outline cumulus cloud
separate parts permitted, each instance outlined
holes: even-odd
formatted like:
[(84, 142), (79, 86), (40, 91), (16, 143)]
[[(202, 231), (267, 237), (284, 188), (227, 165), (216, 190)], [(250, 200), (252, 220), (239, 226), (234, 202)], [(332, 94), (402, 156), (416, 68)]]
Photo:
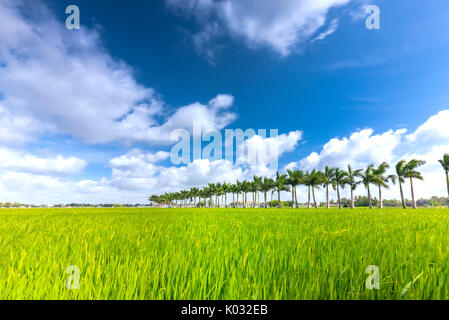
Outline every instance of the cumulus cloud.
[(299, 166), (307, 170), (315, 169), (323, 169), (326, 165), (333, 166), (345, 167), (349, 164), (359, 167), (365, 166), (371, 163), (380, 163), (384, 161), (392, 161), (395, 157), (394, 152), (406, 132), (404, 128), (396, 131), (390, 130), (381, 134), (373, 134), (373, 129), (365, 129), (351, 134), (349, 138), (334, 138), (324, 145), (322, 150), (318, 153), (314, 152), (299, 162)]
[[(157, 193), (189, 188), (193, 186), (203, 186), (210, 182), (234, 182), (238, 179), (250, 179), (254, 175), (273, 176), (277, 169), (277, 158), (288, 152), (293, 151), (302, 137), (302, 131), (294, 131), (287, 134), (282, 134), (275, 138), (271, 137), (265, 138), (258, 136), (253, 136), (236, 147), (241, 150), (241, 155), (248, 155), (249, 145), (251, 150), (250, 155), (256, 158), (243, 157), (235, 162), (224, 159), (215, 160), (205, 159), (197, 159), (185, 166), (177, 167), (173, 166), (165, 167), (157, 163), (168, 158), (169, 154), (165, 152), (160, 152), (153, 154), (145, 154), (137, 150), (110, 160), (112, 171), (110, 182), (112, 186), (127, 190), (147, 190), (151, 188), (157, 188)], [(276, 167), (270, 165), (274, 160)], [(271, 150), (276, 150), (276, 152), (266, 152)]]
[(426, 122), (419, 126), (417, 130), (411, 134), (407, 136), (409, 141), (415, 143), (437, 143), (447, 141), (449, 140), (449, 110), (444, 110), (429, 118)]
[[(210, 41), (219, 33), (218, 26), (233, 37), (243, 39), (250, 48), (257, 48), (263, 46), (268, 47), (283, 56), (289, 55), (297, 45), (303, 43), (309, 39), (326, 24), (329, 9), (349, 4), (350, 0), (287, 0), (283, 1), (261, 0), (166, 0), (169, 6), (187, 14), (195, 16), (204, 29), (193, 37), (201, 45), (210, 50)], [(335, 31), (337, 27), (335, 20), (331, 25), (327, 34), (321, 34), (323, 39)]]
[(194, 122), (195, 123), (199, 124), (203, 133), (222, 129), (235, 120), (237, 116), (235, 113), (229, 111), (229, 108), (234, 104), (234, 96), (222, 94), (209, 101), (207, 105), (202, 104), (198, 102), (177, 109), (175, 113), (162, 125), (149, 128), (147, 134), (147, 139), (156, 143), (161, 143), (170, 144), (174, 142), (171, 138), (171, 133), (178, 129), (187, 129), (192, 135)]
[[(0, 32), (0, 142), (11, 144), (22, 143), (36, 139), (40, 134), (62, 134), (77, 137), (88, 143), (108, 143), (114, 141), (132, 142), (139, 141), (157, 144), (168, 144), (170, 132), (173, 128), (190, 128), (193, 117), (216, 129), (220, 129), (234, 119), (235, 115), (224, 108), (196, 103), (180, 108), (173, 114), (168, 113), (164, 103), (153, 89), (144, 86), (136, 81), (131, 67), (109, 55), (102, 45), (99, 33), (84, 26), (80, 30), (70, 31), (59, 21), (39, 2), (34, 2), (32, 6), (27, 6), (27, 11), (25, 15), (22, 1), (3, 0), (0, 4), (0, 18), (2, 25)], [(225, 102), (214, 102), (229, 107), (232, 97), (224, 95), (216, 98)]]
[(53, 174), (73, 174), (81, 172), (87, 165), (86, 161), (73, 157), (66, 158), (60, 155), (48, 158), (40, 157), (24, 152), (4, 148), (0, 148), (0, 170), (4, 170), (19, 171), (28, 173)]
[(238, 160), (239, 163), (244, 163), (260, 165), (268, 165), (271, 161), (276, 161), (276, 165), (279, 157), (286, 153), (291, 152), (297, 147), (298, 143), (302, 138), (303, 132), (301, 131), (293, 131), (286, 134), (282, 134), (276, 137), (269, 137), (265, 138), (259, 135), (256, 135), (246, 140), (238, 147), (240, 156)]

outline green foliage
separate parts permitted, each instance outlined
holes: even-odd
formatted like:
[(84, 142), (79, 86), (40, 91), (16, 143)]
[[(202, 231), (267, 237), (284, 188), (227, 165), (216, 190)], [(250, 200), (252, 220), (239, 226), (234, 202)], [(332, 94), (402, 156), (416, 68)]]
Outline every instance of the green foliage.
[[(446, 209), (422, 209), (417, 211), (387, 208), (382, 210), (350, 209), (196, 209), (118, 209), (0, 209), (0, 299), (300, 299), (449, 299), (449, 261), (447, 257), (449, 216)], [(380, 290), (368, 290), (365, 286), (367, 275), (364, 270), (372, 264), (380, 268)], [(80, 272), (80, 290), (69, 290), (65, 287), (67, 266), (78, 265)]]
[[(356, 207), (369, 207), (369, 200), (367, 196), (356, 196), (354, 202)], [(377, 198), (371, 198), (373, 206), (378, 206), (379, 201), (378, 200)]]

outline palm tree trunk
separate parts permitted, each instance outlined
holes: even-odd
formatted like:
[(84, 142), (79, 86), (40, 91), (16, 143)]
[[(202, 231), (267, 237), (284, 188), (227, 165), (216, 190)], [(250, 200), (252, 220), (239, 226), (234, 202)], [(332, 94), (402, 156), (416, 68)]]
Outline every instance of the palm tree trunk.
[(449, 173), (447, 170), (446, 172), (446, 180), (447, 184), (448, 198), (448, 209), (449, 207)]
[(379, 184), (379, 208), (381, 209), (383, 208), (383, 204), (382, 195), (381, 187)]
[(405, 202), (403, 190), (401, 181), (399, 179), (400, 192), (401, 198), (403, 209), (406, 209), (406, 202)]
[(281, 208), (280, 191), (279, 189), (278, 192), (278, 208)]
[(246, 208), (246, 192), (243, 192), (243, 208)]
[(298, 208), (298, 201), (297, 192), (297, 188), (295, 185), (295, 208)]
[(354, 209), (355, 208), (354, 199), (354, 192), (351, 186), (351, 209)]
[(226, 209), (227, 207), (227, 196), (226, 192), (224, 196), (225, 198), (225, 202), (224, 202)]
[(328, 210), (330, 208), (329, 197), (329, 186), (330, 185), (326, 184), (326, 206)]
[(414, 192), (413, 183), (413, 178), (410, 178), (411, 190), (412, 199), (413, 209), (417, 209), (417, 205), (416, 205)]
[(293, 184), (292, 187), (292, 191), (291, 189), (292, 197), (292, 208), (294, 208), (294, 198), (295, 192)]
[(314, 187), (313, 185), (312, 188), (312, 192), (313, 196), (314, 206), (316, 209), (318, 208), (315, 196)]
[(265, 189), (264, 194), (265, 208), (267, 208), (267, 192)]
[(369, 183), (367, 187), (368, 192), (369, 208), (371, 209), (373, 208), (372, 205), (371, 193), (370, 192)]
[(311, 201), (311, 192), (310, 188), (312, 187), (308, 186), (308, 207), (310, 210), (311, 206), (310, 201), (311, 203), (310, 199)]
[(337, 183), (337, 195), (338, 199), (339, 209), (342, 209), (341, 200), (339, 186)]

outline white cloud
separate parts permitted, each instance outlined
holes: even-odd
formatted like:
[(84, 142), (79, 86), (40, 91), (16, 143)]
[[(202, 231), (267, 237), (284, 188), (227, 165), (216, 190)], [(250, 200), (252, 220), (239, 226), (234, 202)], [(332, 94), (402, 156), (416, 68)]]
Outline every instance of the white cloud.
[(330, 24), (327, 30), (321, 33), (317, 36), (311, 40), (312, 43), (320, 40), (323, 40), (336, 31), (338, 27), (338, 19), (333, 19)]
[(7, 170), (16, 171), (18, 170), (22, 172), (46, 174), (73, 174), (81, 172), (87, 165), (86, 161), (73, 157), (65, 158), (60, 155), (48, 158), (40, 157), (31, 154), (4, 148), (0, 148), (0, 170), (3, 171)]
[(354, 133), (348, 138), (334, 138), (324, 145), (320, 153), (315, 152), (300, 161), (298, 165), (307, 170), (311, 170), (312, 168), (323, 169), (326, 165), (333, 166), (346, 167), (349, 163), (356, 167), (362, 167), (372, 163), (380, 163), (384, 161), (391, 161), (395, 158), (394, 151), (401, 142), (402, 138), (406, 132), (404, 128), (396, 131), (390, 130), (382, 134), (373, 134), (373, 129), (365, 129)]
[(325, 25), (328, 13), (331, 8), (348, 4), (351, 0), (286, 0), (282, 1), (262, 0), (225, 0), (221, 1), (205, 0), (166, 0), (169, 6), (185, 12), (189, 15), (195, 15), (204, 28), (196, 37), (201, 39), (200, 44), (208, 48), (207, 44), (217, 33), (217, 22), (221, 24), (221, 28), (235, 37), (243, 39), (249, 47), (255, 47), (266, 46), (284, 56), (290, 54), (296, 45), (300, 44), (311, 38), (319, 29)]
[(193, 129), (193, 123), (196, 122), (200, 124), (203, 132), (217, 130), (221, 130), (236, 119), (236, 114), (227, 110), (233, 105), (234, 100), (233, 96), (221, 94), (208, 102), (207, 106), (198, 102), (180, 108), (162, 125), (149, 128), (146, 134), (147, 140), (156, 143), (161, 143), (169, 144), (174, 142), (170, 139), (170, 135), (173, 131), (181, 128), (186, 129), (191, 133)]
[(449, 140), (449, 110), (444, 110), (431, 117), (423, 124), (413, 133), (407, 136), (410, 142), (421, 143), (435, 143), (447, 141)]
[(293, 151), (296, 147), (301, 139), (303, 134), (302, 131), (293, 131), (286, 134), (282, 134), (276, 137), (271, 137), (263, 138), (262, 136), (256, 135), (244, 141), (239, 147), (240, 158), (237, 160), (241, 163), (245, 163), (263, 165), (268, 165), (271, 161), (276, 160), (286, 153)]
[[(175, 128), (191, 128), (194, 116), (215, 129), (221, 129), (235, 118), (235, 114), (222, 107), (217, 107), (195, 103), (179, 109), (172, 115), (168, 114), (167, 109), (154, 90), (137, 82), (131, 68), (123, 62), (111, 57), (104, 48), (101, 42), (99, 33), (84, 26), (80, 30), (70, 31), (59, 21), (38, 1), (27, 7), (26, 17), (23, 11), (22, 1), (3, 0), (0, 4), (0, 19), (2, 26), (0, 33), (0, 141), (4, 143), (15, 144), (37, 139), (40, 134), (62, 134), (77, 137), (88, 143), (108, 143), (114, 141), (130, 142), (139, 141), (157, 144), (170, 144), (169, 137), (170, 131)], [(225, 100), (227, 108), (232, 97), (225, 95), (216, 98)]]

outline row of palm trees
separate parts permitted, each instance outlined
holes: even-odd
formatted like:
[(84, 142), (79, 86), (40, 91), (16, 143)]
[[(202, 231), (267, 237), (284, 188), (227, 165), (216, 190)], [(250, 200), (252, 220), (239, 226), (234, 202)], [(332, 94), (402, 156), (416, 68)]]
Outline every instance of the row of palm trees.
[[(354, 192), (360, 184), (366, 188), (370, 208), (373, 208), (371, 186), (377, 187), (379, 198), (379, 208), (383, 208), (382, 189), (388, 189), (390, 182), (394, 184), (398, 183), (403, 208), (406, 208), (403, 186), (409, 179), (413, 209), (417, 208), (413, 184), (414, 179), (425, 180), (417, 169), (426, 162), (414, 159), (409, 161), (401, 160), (395, 165), (395, 174), (387, 175), (387, 171), (390, 167), (388, 163), (384, 162), (377, 166), (371, 165), (364, 169), (353, 169), (349, 164), (346, 170), (326, 166), (323, 171), (314, 170), (307, 172), (300, 170), (287, 170), (287, 174), (276, 173), (275, 178), (261, 177), (254, 176), (252, 181), (238, 181), (234, 184), (222, 183), (210, 183), (202, 189), (198, 188), (160, 195), (152, 195), (148, 200), (161, 206), (195, 207), (203, 201), (204, 204), (208, 203), (210, 207), (228, 207), (227, 195), (232, 194), (232, 207), (242, 204), (243, 208), (260, 206), (260, 192), (264, 197), (264, 208), (268, 207), (267, 196), (271, 191), (271, 201), (274, 193), (277, 193), (278, 207), (281, 207), (281, 192), (286, 191), (291, 192), (292, 200), (292, 207), (298, 208), (298, 200), (297, 187), (302, 185), (308, 188), (307, 208), (312, 208), (312, 200), (314, 208), (318, 207), (314, 190), (324, 187), (326, 195), (326, 207), (330, 209), (330, 198), (329, 191), (331, 187), (337, 192), (338, 208), (342, 209), (342, 203), (340, 191), (347, 186), (351, 192), (351, 208), (354, 209)], [(442, 160), (439, 160), (445, 172), (447, 187), (449, 196), (449, 154), (445, 154)], [(248, 202), (248, 193), (252, 198), (252, 202)]]

